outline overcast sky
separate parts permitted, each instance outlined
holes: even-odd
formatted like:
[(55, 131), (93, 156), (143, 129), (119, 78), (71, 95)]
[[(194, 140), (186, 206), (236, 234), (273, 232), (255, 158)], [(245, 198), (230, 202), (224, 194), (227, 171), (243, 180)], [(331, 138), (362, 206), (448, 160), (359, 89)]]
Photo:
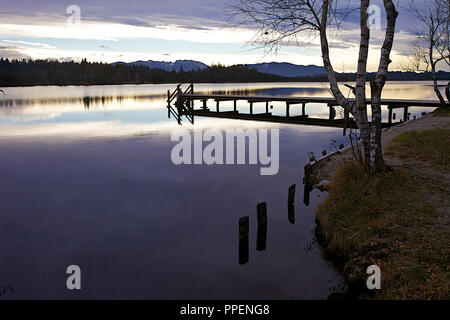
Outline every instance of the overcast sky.
[[(322, 65), (318, 39), (312, 39), (308, 41), (300, 34), (298, 43), (280, 47), (277, 53), (268, 53), (261, 49), (256, 49), (248, 43), (256, 33), (250, 27), (231, 23), (224, 11), (231, 0), (77, 0), (64, 1), (35, 0), (2, 1), (0, 8), (0, 56), (12, 58), (50, 58), (98, 61), (112, 62), (117, 61), (156, 60), (173, 61), (179, 59), (191, 59), (210, 64), (219, 62), (223, 64), (254, 63), (272, 61)], [(332, 61), (338, 71), (355, 71), (358, 50), (359, 26), (356, 16), (351, 18), (342, 31), (332, 39)], [(396, 2), (400, 14), (398, 22), (394, 48), (392, 69), (400, 69), (417, 31), (422, 27), (402, 6), (407, 6), (411, 1), (401, 0)], [(371, 47), (369, 65), (371, 71), (376, 70), (383, 37), (383, 30), (372, 30)], [(81, 15), (80, 24), (75, 23), (73, 12), (67, 14), (67, 8), (72, 5), (79, 6)], [(372, 0), (371, 4), (380, 6), (382, 13), (382, 29), (384, 22), (382, 0)], [(415, 1), (417, 6), (426, 8), (426, 0)], [(357, 5), (359, 1), (349, 0)]]

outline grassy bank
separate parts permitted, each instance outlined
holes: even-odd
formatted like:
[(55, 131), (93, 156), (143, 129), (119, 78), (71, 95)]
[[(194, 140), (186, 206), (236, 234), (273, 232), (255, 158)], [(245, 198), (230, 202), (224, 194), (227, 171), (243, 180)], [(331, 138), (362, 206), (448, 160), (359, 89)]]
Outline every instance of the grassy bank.
[[(337, 257), (342, 264), (343, 273), (351, 285), (358, 290), (359, 296), (380, 299), (450, 299), (450, 293), (450, 218), (449, 209), (450, 205), (449, 190), (450, 130), (446, 129), (435, 129), (419, 132), (405, 132), (394, 139), (386, 156), (398, 160), (399, 165), (383, 173), (371, 176), (366, 174), (357, 164), (347, 162), (340, 166), (333, 175), (328, 197), (319, 207), (317, 214), (318, 232), (322, 239), (327, 252)], [(381, 268), (382, 289), (369, 292), (363, 290), (367, 277), (366, 268), (374, 263)]]
[(438, 108), (434, 111), (433, 112), (433, 116), (441, 116), (450, 117), (450, 108), (446, 107), (447, 108), (441, 107), (439, 108)]

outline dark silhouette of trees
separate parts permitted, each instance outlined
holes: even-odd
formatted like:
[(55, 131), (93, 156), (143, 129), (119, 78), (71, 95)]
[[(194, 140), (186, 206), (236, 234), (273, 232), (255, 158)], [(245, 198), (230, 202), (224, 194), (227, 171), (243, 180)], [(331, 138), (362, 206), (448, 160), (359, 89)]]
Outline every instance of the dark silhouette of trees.
[(203, 70), (171, 72), (159, 69), (153, 69), (143, 66), (116, 64), (112, 65), (104, 63), (89, 62), (84, 58), (80, 63), (43, 60), (11, 60), (1, 58), (0, 63), (0, 86), (58, 85), (80, 85), (123, 84), (164, 83), (189, 82), (257, 82), (288, 81), (288, 78), (270, 74), (265, 74), (241, 65), (228, 67), (222, 66), (213, 66)]
[[(0, 58), (0, 87), (17, 86), (48, 85), (96, 85), (119, 84), (171, 83), (190, 82), (202, 83), (247, 82), (302, 82), (313, 81), (328, 82), (328, 74), (314, 76), (294, 77), (290, 78), (269, 74), (261, 73), (244, 65), (225, 66), (220, 64), (214, 65), (203, 70), (175, 72), (158, 69), (151, 69), (147, 67), (121, 64), (92, 63), (83, 59), (81, 63), (73, 62), (63, 62), (43, 60), (11, 60)], [(430, 73), (419, 74), (414, 72), (390, 72), (387, 76), (387, 80), (429, 80)], [(353, 81), (356, 73), (336, 73), (337, 81)], [(450, 80), (450, 72), (436, 72), (437, 80)], [(366, 76), (369, 81), (375, 79), (375, 73), (370, 73)]]

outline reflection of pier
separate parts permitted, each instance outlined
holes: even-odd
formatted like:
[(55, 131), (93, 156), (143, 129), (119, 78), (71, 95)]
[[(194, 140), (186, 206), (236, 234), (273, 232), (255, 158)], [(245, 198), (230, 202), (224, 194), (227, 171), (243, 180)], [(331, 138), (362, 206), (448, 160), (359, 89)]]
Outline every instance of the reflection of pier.
[[(356, 124), (346, 111), (342, 119), (335, 119), (336, 115), (335, 107), (338, 106), (334, 98), (328, 97), (307, 97), (275, 96), (259, 95), (255, 96), (245, 95), (205, 94), (198, 94), (194, 93), (194, 85), (190, 84), (184, 91), (179, 84), (174, 92), (167, 91), (167, 100), (168, 116), (174, 116), (180, 124), (183, 116), (192, 123), (194, 123), (194, 116), (210, 117), (270, 122), (307, 125), (320, 126), (350, 128), (356, 128)], [(382, 99), (381, 104), (389, 109), (388, 123), (383, 123), (383, 127), (388, 127), (393, 125), (392, 121), (394, 109), (403, 109), (403, 119), (400, 121), (406, 121), (409, 115), (408, 110), (409, 107), (439, 107), (439, 101), (417, 100)], [(327, 105), (329, 109), (329, 119), (317, 118), (310, 118), (306, 112), (306, 105), (309, 103), (318, 103)], [(272, 109), (271, 102), (285, 102), (285, 115), (274, 115), (269, 111)], [(225, 101), (233, 101), (233, 111), (220, 111), (220, 103)], [(249, 113), (241, 113), (238, 109), (238, 101), (245, 101), (248, 103)], [(257, 103), (265, 103), (265, 113), (254, 113), (254, 105)], [(215, 111), (211, 110), (207, 105), (208, 100), (215, 100)], [(194, 101), (201, 101), (201, 107), (196, 109), (194, 107)], [(294, 106), (297, 106), (300, 112), (293, 114)], [(370, 99), (368, 99), (366, 104), (370, 104)]]

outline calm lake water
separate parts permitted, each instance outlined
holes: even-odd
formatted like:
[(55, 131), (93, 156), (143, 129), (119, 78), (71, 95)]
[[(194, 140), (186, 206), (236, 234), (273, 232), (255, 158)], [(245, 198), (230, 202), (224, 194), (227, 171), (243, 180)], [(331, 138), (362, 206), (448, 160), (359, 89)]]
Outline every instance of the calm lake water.
[[(175, 143), (170, 140), (171, 132), (179, 127), (173, 119), (168, 119), (165, 106), (166, 92), (176, 85), (123, 85), (118, 86), (88, 86), (5, 88), (6, 95), (0, 98), (0, 289), (10, 287), (14, 290), (3, 290), (0, 299), (45, 298), (242, 299), (323, 299), (342, 286), (342, 278), (329, 262), (323, 259), (321, 250), (314, 241), (314, 218), (316, 207), (326, 196), (317, 191), (312, 191), (310, 207), (303, 206), (303, 167), (308, 158), (307, 152), (320, 153), (331, 148), (331, 139), (347, 144), (341, 129), (336, 129), (196, 117), (194, 127), (185, 121), (184, 128), (280, 128), (280, 170), (276, 176), (260, 176), (259, 165), (173, 165), (170, 155)], [(281, 95), (330, 96), (326, 85), (319, 83), (271, 83), (267, 84), (203, 84), (194, 86), (197, 92), (230, 92), (252, 94)], [(397, 83), (388, 83), (383, 93), (384, 98), (436, 99), (429, 82)], [(268, 222), (266, 251), (256, 251), (256, 204), (267, 202)], [(239, 264), (238, 219), (244, 216), (250, 216), (249, 261), (243, 265)], [(69, 291), (66, 287), (66, 267), (77, 264), (82, 270), (82, 290)], [(287, 203), (288, 187), (296, 182), (297, 186), (295, 205), (295, 224), (289, 223)], [(318, 105), (307, 105), (307, 111), (311, 116), (328, 117), (328, 108)], [(274, 103), (273, 113), (284, 114), (284, 106)], [(412, 115), (419, 115), (425, 109), (411, 108)], [(292, 106), (291, 115), (301, 111)], [(263, 111), (264, 104), (254, 108)]]

